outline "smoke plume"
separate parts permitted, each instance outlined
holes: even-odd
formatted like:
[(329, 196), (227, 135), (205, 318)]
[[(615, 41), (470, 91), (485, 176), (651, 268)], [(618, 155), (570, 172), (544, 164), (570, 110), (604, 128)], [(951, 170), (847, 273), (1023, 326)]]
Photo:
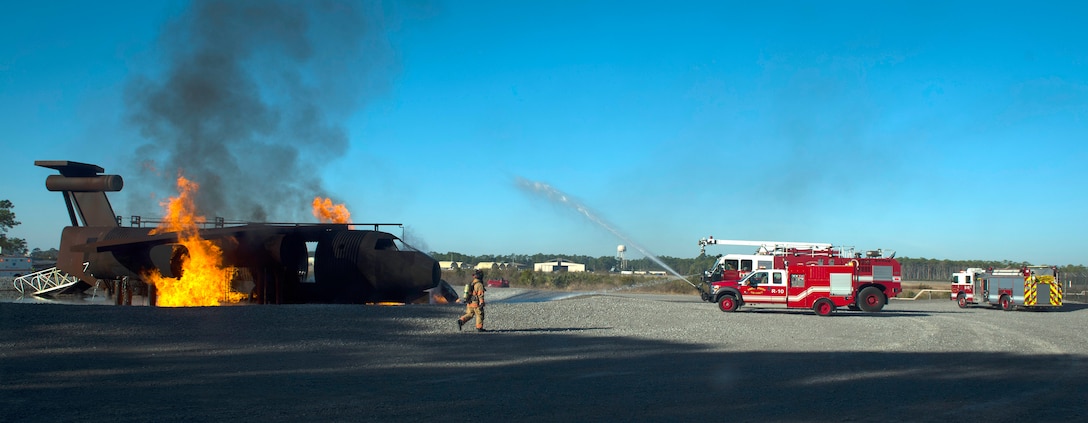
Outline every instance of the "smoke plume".
[(310, 204), (315, 196), (325, 196), (321, 174), (326, 165), (347, 152), (348, 136), (344, 121), (374, 92), (387, 85), (392, 60), (383, 33), (377, 13), (364, 13), (367, 6), (360, 2), (236, 0), (229, 1), (197, 0), (176, 20), (165, 27), (158, 41), (163, 67), (132, 79), (125, 89), (129, 118), (146, 142), (136, 149), (139, 184), (130, 184), (130, 204), (135, 214), (155, 215), (156, 202), (147, 200), (158, 190), (169, 196), (179, 173), (201, 185), (196, 199), (198, 210), (207, 217), (220, 216), (232, 220), (267, 221), (297, 221), (310, 215)]

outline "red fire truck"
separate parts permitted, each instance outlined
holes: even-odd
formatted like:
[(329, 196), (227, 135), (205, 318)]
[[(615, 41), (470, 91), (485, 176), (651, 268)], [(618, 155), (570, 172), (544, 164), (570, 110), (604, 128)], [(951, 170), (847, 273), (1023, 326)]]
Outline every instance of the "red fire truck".
[(890, 298), (898, 295), (901, 291), (901, 266), (894, 258), (894, 251), (886, 255), (883, 250), (867, 251), (864, 255), (845, 248), (835, 248), (826, 243), (720, 240), (710, 237), (699, 240), (699, 245), (705, 250), (706, 245), (725, 245), (758, 246), (756, 253), (751, 255), (729, 254), (719, 256), (714, 265), (703, 274), (703, 288), (697, 287), (705, 301), (718, 302), (723, 298), (714, 291), (715, 287), (734, 286), (754, 272), (768, 270), (778, 270), (784, 272), (791, 265), (810, 265), (823, 266), (846, 265), (851, 266), (853, 275), (851, 303), (847, 304), (849, 309), (873, 312), (880, 311)]
[[(757, 270), (749, 273), (740, 281), (720, 281), (711, 284), (710, 294), (723, 312), (731, 312), (744, 305), (771, 308), (800, 308), (811, 309), (819, 315), (826, 316), (831, 314), (839, 307), (848, 307), (856, 304), (859, 296), (878, 297), (881, 291), (872, 285), (862, 289), (860, 293), (854, 287), (859, 285), (858, 265), (789, 265), (788, 270), (774, 269)], [(879, 311), (884, 303), (874, 300), (873, 304), (862, 303), (862, 307), (869, 311)]]
[(1063, 298), (1063, 291), (1056, 266), (1026, 266), (1018, 269), (992, 269), (969, 268), (963, 271), (953, 273), (950, 299), (956, 301), (959, 307), (965, 308), (972, 304), (982, 304), (1008, 311), (1019, 307), (1031, 309), (1040, 308), (1057, 308), (1062, 306)]

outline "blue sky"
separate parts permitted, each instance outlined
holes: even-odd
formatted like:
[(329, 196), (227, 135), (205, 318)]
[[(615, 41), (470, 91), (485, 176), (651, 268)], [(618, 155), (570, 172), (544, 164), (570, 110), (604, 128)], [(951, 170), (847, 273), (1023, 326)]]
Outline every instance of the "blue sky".
[[(283, 211), (320, 193), (346, 205), (357, 222), (404, 222), (409, 241), (428, 251), (475, 254), (554, 253), (612, 256), (618, 244), (633, 242), (658, 255), (695, 257), (699, 237), (832, 243), (866, 249), (885, 248), (910, 257), (1028, 261), (1038, 264), (1086, 264), (1084, 218), (1088, 157), (1088, 33), (1082, 25), (1088, 9), (1074, 2), (689, 2), (374, 2), (354, 11), (292, 12), (313, 2), (287, 2), (275, 25), (229, 24), (210, 35), (191, 30), (209, 3), (135, 2), (7, 2), (0, 17), (0, 161), (7, 182), (0, 196), (12, 201), (20, 224), (7, 235), (26, 239), (31, 248), (55, 248), (67, 219), (60, 194), (45, 191), (44, 180), (52, 171), (32, 166), (35, 159), (91, 162), (125, 178), (125, 193), (111, 197), (119, 215), (154, 215), (178, 171), (207, 186), (224, 185), (220, 200), (261, 207), (271, 221), (315, 221), (307, 213)], [(198, 109), (180, 120), (154, 106), (197, 95), (165, 82), (178, 70), (200, 73), (204, 68), (183, 60), (202, 48), (235, 51), (227, 88), (241, 100)], [(546, 183), (584, 205), (628, 238), (627, 242), (570, 208), (518, 187), (518, 180)], [(187, 124), (224, 137), (187, 150)], [(278, 33), (301, 17), (301, 40)]]

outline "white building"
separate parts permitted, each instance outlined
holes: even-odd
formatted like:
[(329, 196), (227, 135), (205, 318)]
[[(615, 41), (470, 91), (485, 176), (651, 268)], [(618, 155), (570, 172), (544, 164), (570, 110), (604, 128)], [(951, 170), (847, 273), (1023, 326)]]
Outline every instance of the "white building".
[(466, 263), (458, 261), (438, 261), (440, 269), (445, 270), (467, 269), (471, 267)]
[(498, 263), (494, 262), (479, 262), (474, 268), (474, 269), (483, 270), (490, 270), (497, 269), (498, 267)]
[(538, 263), (534, 263), (534, 271), (541, 272), (586, 272), (585, 264), (581, 264), (567, 261), (563, 259), (556, 259), (548, 262)]

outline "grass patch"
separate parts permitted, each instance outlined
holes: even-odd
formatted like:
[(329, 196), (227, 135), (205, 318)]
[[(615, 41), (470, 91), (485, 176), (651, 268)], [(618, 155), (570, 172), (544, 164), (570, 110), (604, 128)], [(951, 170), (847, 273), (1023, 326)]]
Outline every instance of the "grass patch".
[[(667, 277), (643, 275), (626, 275), (606, 273), (580, 272), (557, 272), (559, 273), (509, 270), (494, 270), (485, 273), (485, 279), (495, 279), (504, 278), (509, 281), (511, 287), (550, 290), (571, 291), (613, 291), (643, 293), (678, 294), (698, 295), (698, 291), (686, 282), (673, 276)], [(459, 271), (443, 271), (443, 279), (455, 287), (471, 282), (471, 272)], [(696, 284), (701, 284), (697, 279), (691, 281)]]

